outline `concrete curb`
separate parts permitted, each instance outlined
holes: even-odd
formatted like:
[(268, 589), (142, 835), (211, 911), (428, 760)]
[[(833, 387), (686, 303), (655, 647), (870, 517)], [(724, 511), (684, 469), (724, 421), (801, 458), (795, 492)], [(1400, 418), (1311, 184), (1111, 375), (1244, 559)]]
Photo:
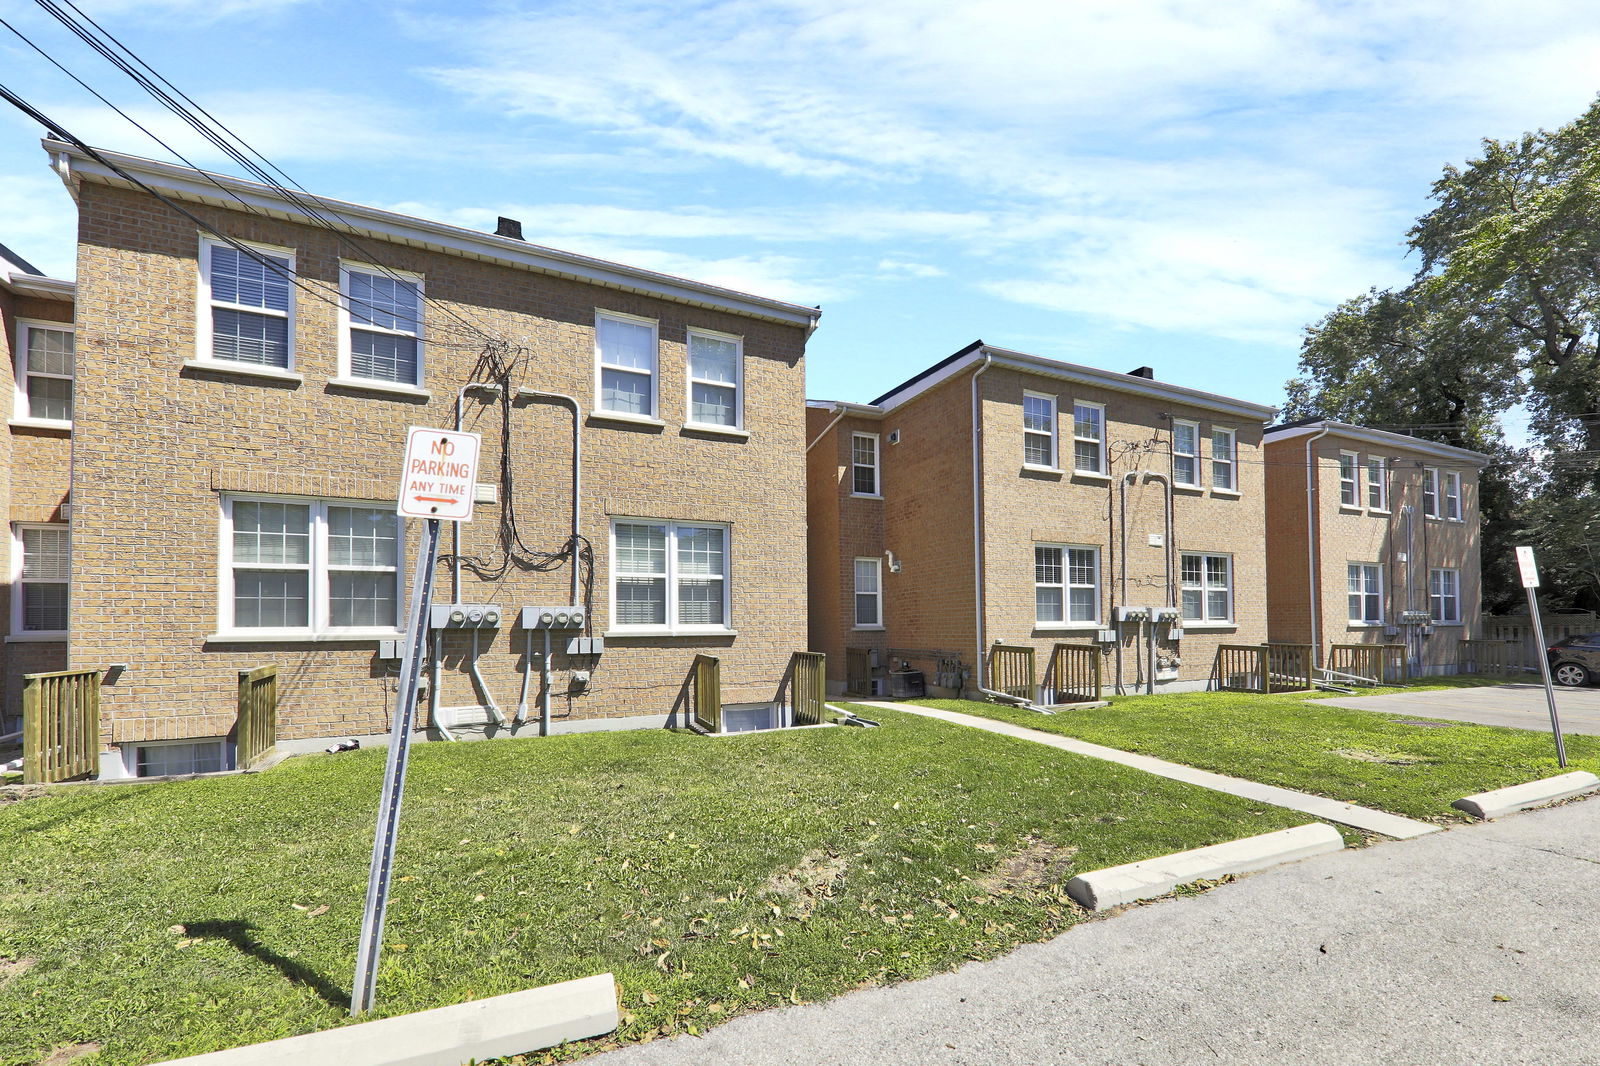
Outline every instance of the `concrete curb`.
[(1180, 885), (1200, 880), (1242, 874), (1344, 848), (1341, 833), (1323, 822), (1311, 824), (1082, 874), (1071, 879), (1065, 888), (1070, 897), (1088, 909), (1097, 911), (1165, 894)]
[(521, 1054), (613, 1031), (619, 1023), (614, 975), (607, 973), (506, 995), (171, 1061), (160, 1066), (274, 1066), (288, 1062), (300, 1066), (459, 1066), (468, 1061)]
[(1451, 806), (1481, 820), (1494, 819), (1542, 804), (1578, 795), (1600, 788), (1600, 777), (1588, 772), (1576, 771), (1520, 785), (1468, 796), (1454, 801)]

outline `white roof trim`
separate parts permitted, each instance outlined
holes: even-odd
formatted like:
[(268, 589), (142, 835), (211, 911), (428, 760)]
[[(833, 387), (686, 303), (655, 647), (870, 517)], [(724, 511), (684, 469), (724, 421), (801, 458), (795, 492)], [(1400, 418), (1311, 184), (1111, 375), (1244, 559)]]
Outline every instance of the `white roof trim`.
[(1171, 384), (1081, 365), (1068, 363), (985, 345), (932, 374), (884, 397), (881, 407), (888, 411), (962, 373), (988, 356), (992, 357), (993, 364), (1080, 384), (1154, 398), (1223, 413), (1236, 418), (1266, 424), (1277, 414), (1275, 407), (1209, 393)]
[(75, 294), (75, 282), (68, 280), (51, 278), (22, 272), (0, 270), (0, 285), (20, 295), (59, 301), (73, 301)]
[(846, 413), (857, 416), (871, 418), (882, 418), (886, 412), (883, 407), (873, 405), (842, 401), (812, 400), (808, 399), (806, 403), (807, 407), (827, 410), (839, 413)]
[[(355, 234), (544, 273), (702, 307), (813, 329), (821, 315), (819, 310), (502, 237), (316, 195), (298, 194), (321, 214), (346, 227)], [(268, 185), (208, 172), (209, 178), (183, 166), (97, 149), (101, 156), (154, 189), (176, 199), (238, 209), (240, 200), (261, 213), (298, 222), (312, 222), (306, 213)], [(90, 180), (127, 187), (126, 180), (70, 143), (47, 138), (42, 143), (64, 181)]]
[(1303, 426), (1289, 427), (1270, 431), (1264, 435), (1264, 443), (1290, 440), (1314, 434), (1327, 427), (1328, 435), (1391, 448), (1408, 450), (1447, 459), (1470, 461), (1481, 467), (1491, 461), (1492, 457), (1484, 453), (1439, 443), (1389, 431), (1373, 429), (1329, 420), (1324, 420)]

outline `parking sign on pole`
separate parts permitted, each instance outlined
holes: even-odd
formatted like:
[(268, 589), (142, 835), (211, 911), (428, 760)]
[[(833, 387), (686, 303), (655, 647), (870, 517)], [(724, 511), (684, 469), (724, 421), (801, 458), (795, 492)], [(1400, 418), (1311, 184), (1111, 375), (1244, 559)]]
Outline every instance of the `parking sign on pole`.
[(1537, 656), (1547, 697), (1548, 709), (1560, 767), (1565, 768), (1567, 763), (1556, 704), (1547, 648), (1535, 590), (1539, 587), (1539, 579), (1534, 552), (1531, 546), (1517, 546), (1515, 552), (1522, 584), (1526, 591), (1530, 616), (1533, 625), (1537, 643)]

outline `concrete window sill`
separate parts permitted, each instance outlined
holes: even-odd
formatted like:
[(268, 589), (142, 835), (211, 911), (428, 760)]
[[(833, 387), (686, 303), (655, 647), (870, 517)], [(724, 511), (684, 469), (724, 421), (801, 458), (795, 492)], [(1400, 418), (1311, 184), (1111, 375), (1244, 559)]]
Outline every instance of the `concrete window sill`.
[(274, 368), (242, 363), (233, 363), (217, 360), (190, 359), (181, 364), (185, 369), (266, 379), (297, 384), (303, 383), (305, 377), (297, 372)]

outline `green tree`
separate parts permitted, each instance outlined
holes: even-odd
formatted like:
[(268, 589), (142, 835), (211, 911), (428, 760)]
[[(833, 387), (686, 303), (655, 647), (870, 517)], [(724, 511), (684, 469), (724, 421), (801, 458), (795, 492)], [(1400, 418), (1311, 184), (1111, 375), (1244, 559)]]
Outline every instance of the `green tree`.
[[(1375, 291), (1343, 304), (1309, 329), (1302, 348), (1301, 375), (1289, 383), (1288, 413), (1295, 417), (1323, 415), (1484, 451), (1495, 456), (1482, 485), (1486, 606), (1497, 609), (1517, 602), (1509, 555), (1512, 542), (1530, 542), (1540, 549), (1551, 599), (1565, 606), (1600, 607), (1600, 570), (1591, 561), (1600, 532), (1600, 104), (1598, 99), (1581, 118), (1552, 132), (1542, 130), (1511, 141), (1484, 140), (1482, 155), (1462, 168), (1448, 166), (1430, 192), (1436, 205), (1408, 231), (1408, 245), (1419, 255), (1419, 270), (1409, 285), (1393, 291)], [(1530, 414), (1530, 447), (1515, 449), (1504, 441), (1499, 421), (1517, 403)]]

